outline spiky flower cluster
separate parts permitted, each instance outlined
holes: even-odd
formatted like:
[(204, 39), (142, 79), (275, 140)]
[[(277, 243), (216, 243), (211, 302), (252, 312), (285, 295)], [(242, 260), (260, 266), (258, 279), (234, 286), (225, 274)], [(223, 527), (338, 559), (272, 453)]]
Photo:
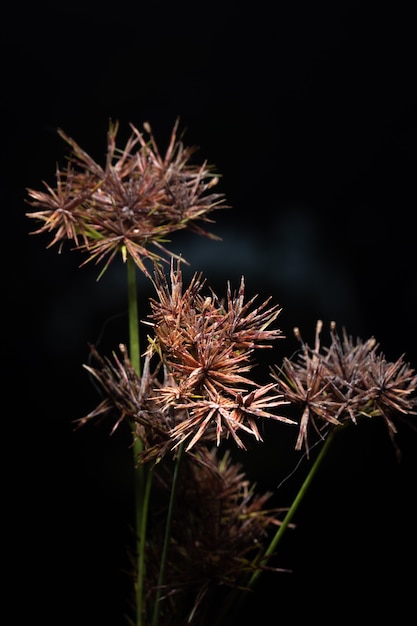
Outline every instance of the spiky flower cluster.
[[(94, 258), (97, 264), (106, 259), (105, 270), (119, 251), (125, 260), (129, 255), (144, 273), (148, 273), (143, 259), (159, 262), (171, 255), (164, 245), (168, 236), (174, 231), (186, 228), (198, 234), (213, 238), (219, 238), (203, 228), (198, 222), (211, 222), (207, 215), (215, 209), (225, 207), (223, 194), (207, 192), (218, 183), (218, 177), (205, 161), (201, 166), (190, 163), (197, 147), (185, 147), (177, 136), (178, 120), (173, 129), (166, 154), (162, 157), (148, 123), (143, 126), (149, 138), (131, 124), (132, 132), (123, 149), (116, 148), (118, 124), (110, 124), (107, 139), (107, 153), (104, 168), (100, 165), (71, 138), (61, 131), (60, 135), (70, 146), (71, 151), (66, 168), (56, 170), (56, 189), (45, 183), (46, 191), (28, 189), (29, 203), (35, 210), (26, 215), (42, 222), (42, 226), (33, 233), (54, 233), (50, 246), (58, 243), (61, 249), (64, 240), (73, 240), (76, 248), (88, 253), (86, 263)], [(156, 251), (151, 251), (150, 246), (156, 247)]]
[(309, 346), (303, 341), (298, 328), (294, 329), (297, 337), (301, 341), (302, 349), (294, 359), (283, 358), (282, 368), (273, 367), (272, 375), (285, 399), (302, 410), (296, 447), (299, 451), (304, 446), (309, 453), (308, 432), (311, 426), (319, 433), (330, 427), (338, 427), (349, 422), (356, 423), (359, 417), (382, 417), (387, 427), (391, 439), (395, 446), (395, 437), (396, 432), (395, 419), (411, 415), (417, 415), (417, 398), (415, 394), (417, 387), (417, 375), (404, 360), (403, 356), (393, 363), (386, 360), (384, 354), (378, 351), (379, 346), (374, 338), (363, 341), (358, 339), (355, 343), (343, 328), (342, 338), (336, 331), (336, 325), (332, 323), (330, 329), (331, 342), (329, 347), (322, 347), (320, 340), (322, 322), (318, 321), (316, 328), (315, 344), (313, 348)]
[[(208, 295), (203, 295), (204, 279), (195, 273), (187, 289), (183, 287), (179, 260), (176, 267), (172, 261), (169, 280), (159, 265), (155, 265), (154, 282), (156, 297), (150, 300), (151, 312), (146, 323), (153, 330), (144, 358), (142, 373), (138, 375), (129, 360), (126, 348), (121, 345), (122, 359), (102, 357), (94, 346), (90, 348), (98, 367), (85, 366), (105, 391), (104, 400), (79, 423), (111, 413), (115, 416), (114, 429), (126, 418), (143, 444), (138, 461), (142, 465), (152, 462), (154, 479), (153, 494), (156, 505), (150, 508), (146, 549), (146, 606), (153, 606), (156, 590), (162, 591), (161, 620), (165, 625), (181, 623), (200, 624), (199, 615), (210, 610), (211, 593), (216, 589), (243, 588), (252, 574), (268, 567), (263, 558), (265, 542), (270, 530), (281, 523), (283, 509), (266, 507), (272, 493), (259, 494), (247, 479), (240, 464), (233, 461), (227, 448), (225, 453), (221, 446), (230, 436), (238, 447), (245, 448), (242, 432), (261, 440), (257, 420), (267, 418), (295, 425), (293, 421), (276, 413), (277, 408), (286, 403), (274, 382), (261, 386), (250, 379), (249, 372), (253, 365), (252, 356), (255, 349), (271, 347), (274, 340), (282, 337), (281, 330), (269, 328), (281, 312), (278, 305), (269, 306), (269, 299), (254, 308), (255, 297), (246, 302), (243, 277), (238, 292), (233, 294), (229, 283), (224, 304), (211, 289)], [(173, 482), (172, 462), (181, 444), (187, 450), (180, 467), (164, 586), (160, 589), (158, 580), (168, 504)]]
[[(90, 348), (95, 365), (84, 365), (104, 391), (104, 399), (79, 424), (111, 414), (114, 430), (126, 420), (134, 436), (135, 492), (135, 542), (132, 591), (134, 619), (128, 623), (158, 626), (220, 624), (234, 603), (236, 591), (248, 591), (259, 573), (266, 568), (305, 491), (304, 486), (287, 510), (266, 507), (272, 493), (259, 494), (246, 477), (241, 465), (232, 460), (233, 448), (246, 449), (247, 438), (262, 441), (259, 423), (266, 419), (295, 426), (296, 450), (308, 449), (312, 429), (319, 437), (362, 418), (382, 417), (395, 446), (396, 419), (417, 414), (417, 376), (402, 357), (393, 363), (387, 362), (374, 339), (353, 341), (344, 331), (340, 338), (333, 323), (330, 328), (330, 347), (321, 347), (322, 322), (318, 321), (314, 347), (310, 347), (294, 329), (302, 347), (293, 359), (284, 358), (281, 367), (272, 366), (268, 383), (258, 384), (252, 375), (254, 351), (271, 347), (283, 334), (272, 326), (282, 310), (267, 299), (255, 307), (256, 296), (246, 301), (244, 277), (235, 293), (228, 282), (225, 299), (221, 301), (211, 289), (203, 293), (206, 281), (197, 273), (184, 289), (180, 258), (164, 246), (172, 232), (184, 229), (217, 239), (199, 224), (210, 221), (209, 214), (217, 208), (225, 208), (223, 194), (211, 192), (219, 179), (205, 161), (200, 167), (190, 162), (196, 148), (186, 148), (177, 136), (178, 120), (162, 157), (148, 123), (144, 125), (145, 135), (131, 124), (131, 134), (122, 150), (116, 147), (118, 124), (109, 124), (105, 163), (102, 167), (71, 138), (59, 130), (70, 151), (66, 168), (56, 170), (56, 188), (45, 183), (45, 191), (29, 190), (30, 217), (42, 223), (34, 233), (52, 233), (51, 246), (70, 240), (76, 249), (87, 254), (87, 261), (104, 262), (103, 273), (119, 253), (130, 273), (135, 264), (151, 281), (155, 289), (146, 323), (149, 330), (147, 349), (139, 356), (136, 296), (129, 288), (130, 347), (132, 363), (125, 345), (110, 358), (101, 356), (94, 345)], [(278, 413), (284, 408), (299, 412), (298, 422)], [(270, 528), (279, 527), (266, 550)], [(163, 261), (170, 260), (170, 272), (165, 275)], [(227, 609), (219, 616), (219, 602)]]
[(136, 374), (123, 347), (125, 357), (123, 362), (116, 357), (114, 363), (102, 357), (92, 348), (99, 367), (85, 366), (106, 391), (107, 398), (81, 422), (116, 409), (117, 413), (116, 426), (124, 417), (135, 423), (138, 437), (145, 443), (141, 459), (145, 461), (155, 457), (161, 458), (165, 453), (184, 443), (188, 452), (200, 441), (215, 443), (218, 447), (222, 440), (231, 436), (239, 447), (246, 448), (239, 431), (262, 440), (257, 424), (257, 420), (268, 418), (295, 425), (293, 420), (276, 413), (276, 408), (286, 403), (273, 381), (260, 386), (247, 375), (253, 366), (252, 356), (255, 349), (271, 347), (271, 342), (283, 336), (280, 329), (268, 329), (281, 312), (277, 304), (268, 308), (269, 299), (253, 309), (254, 297), (245, 303), (243, 277), (237, 293), (233, 294), (228, 284), (226, 303), (222, 304), (212, 289), (206, 297), (202, 293), (205, 282), (200, 275), (194, 275), (187, 289), (183, 290), (180, 261), (176, 267), (171, 263), (170, 284), (161, 268), (156, 265), (154, 283), (158, 299), (150, 299), (151, 311), (147, 323), (152, 329), (141, 378)]
[(261, 385), (255, 383), (247, 374), (253, 367), (252, 355), (255, 349), (271, 347), (271, 342), (282, 336), (280, 329), (268, 329), (281, 312), (277, 304), (268, 308), (270, 298), (256, 308), (252, 308), (256, 297), (244, 302), (244, 282), (243, 277), (238, 292), (233, 294), (228, 283), (226, 302), (222, 304), (212, 290), (208, 296), (201, 295), (204, 284), (201, 275), (195, 274), (188, 288), (183, 290), (180, 262), (175, 270), (171, 263), (171, 286), (159, 266), (155, 270), (155, 284), (158, 300), (150, 299), (152, 312), (150, 317), (155, 336), (149, 346), (150, 354), (157, 354), (169, 371), (172, 383), (157, 389), (156, 399), (165, 412), (182, 411), (185, 417), (172, 428), (171, 436), (176, 445), (186, 442), (188, 451), (203, 437), (215, 441), (218, 446), (222, 438), (231, 436), (239, 447), (245, 447), (238, 431), (247, 432), (258, 440), (262, 439), (256, 423), (259, 418), (269, 418), (288, 423), (292, 421), (274, 412), (276, 408), (284, 403), (282, 396), (276, 393), (276, 385), (272, 383)]

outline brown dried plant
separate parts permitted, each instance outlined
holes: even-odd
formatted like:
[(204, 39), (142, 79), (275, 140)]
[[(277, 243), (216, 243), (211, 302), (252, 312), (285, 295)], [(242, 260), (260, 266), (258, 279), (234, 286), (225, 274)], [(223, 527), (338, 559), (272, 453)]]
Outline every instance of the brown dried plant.
[[(274, 325), (282, 309), (268, 298), (257, 305), (257, 296), (246, 300), (243, 276), (236, 292), (228, 282), (224, 300), (207, 287), (201, 273), (195, 273), (185, 289), (180, 264), (187, 261), (165, 248), (170, 233), (183, 229), (218, 240), (200, 224), (212, 222), (209, 216), (215, 209), (226, 208), (223, 194), (211, 191), (219, 180), (211, 165), (191, 163), (196, 148), (185, 148), (175, 123), (164, 157), (160, 153), (148, 123), (144, 125), (145, 135), (131, 124), (131, 134), (122, 150), (116, 147), (118, 123), (109, 125), (105, 163), (102, 167), (63, 131), (58, 131), (71, 150), (65, 168), (56, 168), (56, 188), (44, 183), (45, 191), (28, 189), (29, 217), (42, 223), (32, 234), (52, 233), (51, 246), (57, 244), (60, 252), (66, 239), (87, 255), (87, 261), (104, 262), (103, 274), (119, 253), (127, 264), (130, 343), (108, 357), (99, 353), (97, 346), (91, 345), (92, 362), (84, 366), (104, 394), (96, 407), (76, 422), (78, 426), (104, 418), (112, 420), (111, 432), (127, 421), (132, 432), (135, 473), (135, 550), (132, 558), (134, 626), (169, 626), (231, 623), (228, 608), (239, 607), (239, 593), (252, 589), (261, 572), (265, 570), (308, 487), (335, 432), (362, 419), (382, 418), (396, 449), (396, 421), (417, 415), (417, 376), (403, 357), (388, 363), (374, 338), (354, 342), (344, 329), (341, 337), (331, 323), (329, 348), (321, 345), (322, 321), (317, 322), (314, 347), (310, 347), (294, 329), (301, 346), (295, 356), (271, 367), (270, 378), (263, 384), (254, 380), (255, 351), (269, 349), (284, 335)], [(295, 427), (295, 450), (310, 452), (312, 432), (325, 443), (292, 504), (284, 509), (266, 506), (272, 493), (259, 494), (231, 453), (230, 446), (247, 452), (248, 445), (262, 442), (260, 423), (264, 420)], [(149, 313), (143, 322), (148, 330), (146, 349), (140, 352), (135, 272), (137, 268), (151, 280), (156, 294), (149, 301)], [(281, 413), (296, 410), (296, 420)], [(219, 597), (224, 606), (220, 615), (217, 609)], [(169, 277), (163, 262), (169, 263)]]
[(181, 269), (179, 260), (176, 269), (172, 263), (170, 272), (171, 286), (160, 266), (155, 266), (155, 286), (157, 298), (149, 300), (152, 311), (146, 323), (154, 332), (149, 338), (142, 376), (138, 376), (129, 362), (126, 348), (121, 346), (124, 357), (123, 362), (114, 355), (114, 362), (100, 356), (93, 346), (92, 351), (99, 367), (85, 366), (106, 391), (106, 399), (80, 423), (116, 409), (118, 417), (115, 428), (125, 417), (136, 424), (137, 435), (146, 443), (139, 461), (159, 459), (169, 450), (173, 451), (178, 445), (186, 443), (186, 450), (190, 451), (200, 440), (218, 445), (231, 436), (240, 449), (246, 447), (238, 431), (251, 435), (258, 441), (263, 440), (256, 422), (264, 418), (291, 424), (295, 421), (277, 413), (275, 409), (287, 403), (277, 391), (275, 383), (257, 384), (248, 375), (254, 364), (252, 357), (255, 349), (272, 347), (271, 342), (282, 337), (281, 329), (268, 329), (281, 312), (277, 304), (268, 308), (269, 299), (254, 309), (254, 297), (245, 303), (243, 278), (238, 293), (233, 295), (229, 283), (225, 305), (221, 302), (212, 290), (205, 297), (202, 293), (205, 283), (200, 275), (194, 275), (187, 289), (183, 290)]
[(98, 263), (105, 260), (105, 271), (118, 252), (125, 259), (131, 257), (142, 272), (149, 274), (143, 259), (159, 262), (174, 255), (166, 249), (167, 237), (174, 231), (183, 229), (218, 240), (214, 234), (203, 228), (200, 222), (212, 222), (208, 215), (216, 209), (226, 207), (223, 194), (210, 191), (220, 180), (206, 161), (201, 166), (191, 162), (197, 147), (185, 147), (181, 139), (177, 137), (178, 125), (177, 119), (164, 157), (160, 152), (148, 123), (143, 124), (147, 136), (131, 124), (132, 132), (123, 149), (116, 148), (118, 124), (109, 123), (105, 164), (101, 166), (70, 137), (60, 129), (59, 133), (71, 149), (65, 169), (56, 168), (56, 189), (45, 182), (45, 191), (28, 189), (29, 203), (33, 209), (27, 216), (43, 223), (33, 234), (54, 233), (50, 246), (58, 243), (60, 252), (65, 239), (73, 241), (76, 248), (89, 254), (86, 262), (94, 260)]
[(311, 428), (318, 433), (342, 426), (350, 422), (356, 424), (359, 418), (382, 418), (387, 427), (388, 432), (398, 454), (400, 453), (395, 441), (396, 428), (395, 420), (417, 414), (417, 399), (415, 394), (417, 387), (417, 374), (404, 359), (404, 355), (394, 362), (388, 362), (383, 353), (378, 352), (379, 345), (373, 337), (364, 342), (359, 338), (355, 343), (343, 328), (342, 337), (336, 332), (336, 325), (333, 321), (330, 327), (330, 347), (322, 347), (320, 338), (323, 323), (319, 321), (316, 326), (315, 346), (311, 347), (303, 341), (298, 327), (294, 331), (302, 346), (301, 351), (292, 359), (284, 358), (282, 367), (272, 367), (272, 376), (284, 397), (292, 405), (300, 408), (301, 414), (296, 450), (300, 450), (304, 446), (309, 451), (308, 433)]
[[(146, 323), (151, 329), (141, 377), (132, 366), (125, 346), (120, 346), (123, 359), (114, 354), (112, 359), (100, 355), (95, 347), (90, 347), (97, 366), (85, 366), (105, 392), (105, 399), (78, 423), (109, 415), (114, 418), (113, 431), (126, 419), (134, 425), (144, 447), (136, 460), (139, 464), (152, 463), (154, 478), (153, 496), (159, 505), (151, 508), (148, 527), (146, 555), (148, 564), (145, 577), (146, 609), (156, 601), (161, 605), (161, 618), (164, 624), (176, 623), (183, 611), (188, 612), (188, 623), (198, 623), (207, 599), (218, 588), (243, 588), (254, 571), (261, 571), (268, 566), (263, 561), (264, 544), (270, 529), (279, 525), (284, 510), (265, 507), (272, 493), (258, 494), (246, 478), (240, 464), (233, 463), (228, 452), (220, 452), (230, 436), (240, 449), (246, 447), (238, 431), (262, 441), (257, 420), (270, 419), (294, 425), (294, 421), (277, 413), (277, 408), (286, 403), (274, 384), (258, 385), (248, 375), (254, 363), (252, 358), (255, 348), (272, 348), (272, 341), (282, 337), (280, 329), (268, 329), (281, 312), (277, 305), (268, 307), (269, 299), (254, 308), (255, 297), (245, 302), (243, 277), (237, 294), (228, 285), (226, 299), (223, 304), (212, 290), (203, 296), (205, 281), (196, 273), (187, 289), (183, 287), (179, 260), (176, 267), (171, 263), (170, 284), (161, 267), (154, 266), (156, 298), (150, 300), (151, 312)], [(173, 463), (178, 461), (177, 450), (184, 446), (187, 454), (181, 462), (164, 584), (157, 585), (169, 498), (173, 488)], [(156, 589), (162, 596), (155, 600)]]

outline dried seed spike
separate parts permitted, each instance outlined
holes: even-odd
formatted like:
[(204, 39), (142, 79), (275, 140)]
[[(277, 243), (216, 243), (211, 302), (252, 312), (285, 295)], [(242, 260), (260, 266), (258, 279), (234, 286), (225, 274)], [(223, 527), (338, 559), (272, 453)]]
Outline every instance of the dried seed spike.
[(322, 330), (323, 324), (322, 320), (318, 320), (316, 324), (315, 346), (315, 352), (318, 353), (320, 349), (320, 334)]
[(294, 335), (296, 339), (302, 343), (304, 343), (303, 341), (299, 327), (294, 327), (293, 330)]

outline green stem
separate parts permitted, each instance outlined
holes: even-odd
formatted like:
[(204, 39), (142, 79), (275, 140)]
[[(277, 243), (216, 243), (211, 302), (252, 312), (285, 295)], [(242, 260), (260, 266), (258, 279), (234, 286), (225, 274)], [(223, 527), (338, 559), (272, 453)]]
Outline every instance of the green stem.
[(146, 535), (149, 505), (153, 475), (153, 465), (147, 473), (145, 488), (142, 501), (142, 507), (137, 516), (139, 532), (139, 539), (143, 538), (138, 544), (139, 551), (138, 554), (138, 572), (136, 596), (137, 602), (136, 606), (137, 620), (137, 626), (142, 626), (143, 621), (144, 609), (142, 605), (143, 601), (145, 564), (145, 549), (146, 543), (145, 539)]
[[(321, 449), (308, 474), (283, 520), (276, 533), (264, 554), (262, 560), (265, 564), (269, 559), (269, 558), (275, 551), (278, 544), (286, 530), (306, 493), (329, 447), (334, 436), (334, 430), (330, 431)], [(249, 581), (248, 587), (252, 589), (263, 570), (256, 570)]]
[(184, 450), (184, 442), (179, 447), (179, 448), (174, 470), (173, 481), (171, 489), (164, 539), (157, 587), (152, 626), (158, 626), (160, 610), (160, 600), (164, 581), (167, 562), (168, 551), (171, 535), (171, 530), (173, 515), (174, 504), (178, 485), (179, 471)]
[(128, 297), (129, 330), (129, 358), (138, 376), (141, 376), (140, 351), (139, 326), (137, 292), (136, 270), (136, 266), (131, 257), (128, 257), (127, 262), (127, 275)]
[[(153, 472), (149, 472), (145, 486), (143, 465), (136, 465), (136, 461), (143, 449), (143, 441), (136, 435), (134, 422), (132, 425), (134, 469), (135, 513), (135, 520), (137, 551), (136, 610), (137, 626), (142, 626), (143, 606), (143, 596), (145, 561), (145, 540), (149, 498)], [(140, 346), (136, 269), (136, 266), (130, 255), (127, 259), (128, 314), (129, 320), (129, 356), (132, 366), (139, 377), (141, 376)]]
[[(328, 435), (316, 459), (284, 518), (277, 531), (263, 555), (257, 557), (253, 562), (255, 566), (261, 561), (266, 564), (275, 551), (278, 545), (295, 514), (325, 456), (334, 437), (335, 430), (331, 430)], [(227, 604), (228, 607), (232, 606), (233, 615), (238, 613), (245, 601), (247, 592), (243, 592), (235, 591), (231, 598)], [(256, 569), (247, 584), (247, 589), (252, 589), (262, 573), (263, 569)], [(216, 623), (223, 624), (222, 619)], [(232, 623), (233, 620), (228, 619), (228, 623)], [(238, 595), (240, 596), (236, 603), (235, 601)], [(226, 613), (222, 613), (223, 618)]]

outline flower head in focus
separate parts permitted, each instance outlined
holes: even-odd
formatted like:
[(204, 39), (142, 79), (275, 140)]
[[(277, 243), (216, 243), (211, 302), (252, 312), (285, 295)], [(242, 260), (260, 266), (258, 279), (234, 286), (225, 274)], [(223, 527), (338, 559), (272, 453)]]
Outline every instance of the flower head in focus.
[(296, 446), (298, 450), (304, 446), (309, 453), (308, 432), (312, 427), (319, 434), (328, 427), (337, 427), (349, 422), (356, 423), (359, 417), (382, 417), (387, 427), (391, 439), (398, 453), (394, 437), (397, 431), (394, 420), (417, 414), (417, 375), (404, 360), (404, 355), (393, 363), (387, 361), (382, 353), (378, 352), (379, 347), (374, 338), (363, 341), (358, 339), (355, 343), (344, 329), (341, 338), (337, 332), (335, 323), (331, 323), (330, 334), (331, 341), (329, 347), (323, 347), (319, 341), (323, 322), (319, 321), (316, 326), (315, 344), (313, 348), (303, 341), (298, 328), (294, 331), (303, 347), (294, 359), (284, 358), (282, 368), (272, 368), (272, 378), (277, 382), (280, 391), (288, 402), (300, 408), (301, 416)]
[(89, 254), (86, 262), (93, 260), (97, 263), (105, 261), (104, 272), (118, 252), (125, 259), (130, 256), (139, 268), (148, 275), (143, 259), (149, 259), (155, 263), (172, 256), (165, 246), (171, 232), (185, 229), (215, 239), (220, 239), (202, 227), (202, 222), (212, 222), (208, 215), (217, 208), (225, 208), (224, 195), (211, 190), (220, 180), (209, 164), (195, 165), (191, 160), (197, 148), (185, 146), (177, 136), (178, 120), (173, 129), (168, 147), (162, 157), (148, 123), (144, 125), (146, 135), (131, 125), (132, 132), (123, 149), (116, 148), (118, 124), (109, 124), (106, 162), (102, 167), (71, 138), (61, 131), (60, 135), (72, 149), (65, 169), (56, 168), (56, 189), (45, 183), (45, 191), (28, 189), (28, 203), (35, 209), (26, 215), (43, 223), (33, 234), (45, 232), (54, 233), (50, 245), (59, 244), (61, 250), (64, 240), (72, 240), (77, 248)]
[(295, 422), (275, 413), (276, 409), (285, 402), (276, 389), (276, 384), (258, 385), (248, 375), (253, 366), (252, 356), (255, 349), (271, 347), (271, 342), (283, 336), (280, 329), (268, 329), (281, 312), (277, 305), (268, 307), (269, 299), (254, 309), (255, 297), (245, 303), (243, 277), (238, 292), (233, 294), (228, 285), (226, 303), (222, 304), (212, 290), (205, 296), (201, 293), (204, 285), (201, 275), (195, 274), (188, 288), (183, 291), (181, 270), (179, 261), (176, 269), (171, 262), (170, 285), (160, 266), (155, 266), (155, 287), (158, 298), (150, 300), (152, 312), (149, 317), (154, 336), (149, 345), (150, 354), (157, 354), (170, 373), (172, 385), (161, 385), (155, 392), (164, 411), (180, 411), (184, 415), (172, 430), (171, 435), (176, 445), (186, 442), (188, 451), (202, 438), (215, 441), (218, 446), (222, 438), (232, 436), (239, 447), (245, 447), (238, 431), (246, 432), (261, 441), (261, 437), (256, 423), (259, 418), (269, 418), (288, 423)]
[(270, 419), (294, 425), (294, 421), (277, 413), (277, 408), (288, 403), (278, 391), (276, 383), (258, 384), (248, 375), (254, 364), (253, 353), (256, 348), (272, 347), (272, 341), (282, 337), (282, 330), (269, 328), (281, 311), (278, 305), (268, 306), (269, 299), (254, 308), (255, 297), (245, 302), (243, 277), (238, 292), (233, 294), (229, 284), (225, 303), (221, 303), (212, 290), (209, 295), (203, 295), (204, 282), (201, 275), (194, 275), (188, 287), (183, 289), (179, 259), (176, 268), (171, 260), (170, 283), (161, 267), (155, 264), (154, 283), (157, 297), (150, 299), (151, 312), (146, 323), (154, 331), (149, 337), (141, 376), (137, 375), (128, 358), (126, 348), (122, 346), (123, 361), (113, 354), (113, 360), (101, 357), (95, 348), (91, 348), (97, 366), (85, 366), (107, 395), (99, 406), (78, 422), (82, 424), (91, 419), (111, 413), (116, 415), (115, 428), (125, 419), (135, 426), (134, 430), (144, 445), (139, 461), (159, 460), (169, 451), (173, 452), (184, 442), (188, 453), (199, 443), (215, 443), (218, 447), (222, 440), (231, 437), (240, 448), (246, 448), (241, 433), (263, 440), (258, 425), (259, 420)]

